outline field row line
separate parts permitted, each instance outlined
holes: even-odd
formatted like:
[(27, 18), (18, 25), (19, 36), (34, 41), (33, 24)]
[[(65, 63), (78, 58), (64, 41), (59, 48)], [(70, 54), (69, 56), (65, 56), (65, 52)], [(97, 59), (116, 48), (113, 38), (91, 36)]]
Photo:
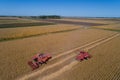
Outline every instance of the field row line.
[[(101, 42), (103, 43), (105, 41), (106, 43), (106, 40), (109, 41), (107, 40), (115, 37), (119, 35), (120, 34), (112, 34), (112, 35), (106, 38), (99, 39), (87, 44), (82, 46), (68, 51), (60, 54), (56, 56), (51, 60), (53, 60), (65, 55), (73, 52), (82, 48), (83, 48), (89, 49), (94, 47), (95, 46), (90, 47), (87, 46), (95, 45), (96, 46), (101, 44), (100, 41)], [(48, 68), (45, 68), (39, 71), (26, 75), (19, 79), (20, 80), (25, 80), (31, 78), (29, 77), (34, 77), (35, 76), (42, 73), (43, 72), (56, 66), (63, 63), (64, 62), (69, 59), (73, 57), (75, 55), (71, 56), (69, 54), (69, 57), (64, 59), (61, 61), (49, 66), (46, 67)], [(72, 65), (76, 63), (74, 62), (73, 62), (68, 65), (72, 64)], [(51, 74), (52, 75), (54, 75), (57, 71), (56, 72)], [(62, 69), (64, 69), (63, 67)], [(96, 45), (95, 44), (96, 42)], [(88, 48), (86, 48), (86, 47), (87, 47)], [(67, 65), (66, 64), (66, 66), (67, 66)], [(60, 74), (60, 73), (59, 72), (59, 74)], [(49, 76), (49, 75), (48, 74), (48, 76)], [(44, 80), (44, 79), (43, 78), (43, 80)], [(46, 79), (45, 78), (45, 80), (46, 80)], [(99, 44), (99, 43), (100, 43), (100, 44)]]
[[(78, 63), (78, 61), (74, 60), (76, 61), (73, 61), (69, 64), (65, 66), (59, 70), (51, 74), (46, 76), (46, 74), (43, 78), (39, 78), (36, 80), (51, 80), (56, 77), (58, 76), (66, 71), (70, 70), (70, 69)], [(95, 47), (108, 41), (115, 38), (116, 37), (120, 35), (120, 34), (117, 34), (113, 36), (106, 39), (95, 44), (91, 46), (84, 48), (89, 50)]]
[(107, 37), (99, 39), (91, 42), (79, 47), (73, 49), (59, 54), (60, 55), (56, 55), (52, 60), (53, 60), (66, 54), (68, 54), (78, 50), (89, 46), (93, 44), (97, 43), (108, 38), (113, 36), (117, 34), (115, 33), (111, 35), (106, 38)]

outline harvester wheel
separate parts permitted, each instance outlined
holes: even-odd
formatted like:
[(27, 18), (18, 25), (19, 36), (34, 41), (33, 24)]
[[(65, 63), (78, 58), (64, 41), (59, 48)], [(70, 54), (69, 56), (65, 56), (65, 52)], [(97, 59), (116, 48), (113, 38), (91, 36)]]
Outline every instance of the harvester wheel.
[(80, 62), (84, 61), (82, 60), (84, 59), (80, 59)]
[(83, 58), (87, 60), (88, 58), (87, 57)]
[(46, 62), (43, 63), (48, 64)]

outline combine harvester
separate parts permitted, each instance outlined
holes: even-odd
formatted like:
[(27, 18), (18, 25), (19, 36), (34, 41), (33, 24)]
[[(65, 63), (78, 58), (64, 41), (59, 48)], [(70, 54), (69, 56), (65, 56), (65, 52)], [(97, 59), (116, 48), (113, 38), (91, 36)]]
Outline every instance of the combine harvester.
[[(46, 64), (47, 61), (53, 57), (49, 54), (44, 54), (40, 53), (42, 54), (37, 54), (34, 56), (33, 56), (32, 60), (28, 61), (28, 65), (33, 69), (31, 70), (34, 70), (38, 68), (39, 68), (40, 65), (45, 64)], [(84, 59), (88, 60), (86, 59), (91, 58), (91, 55), (87, 52), (83, 51), (79, 51), (81, 52), (76, 56), (76, 60), (81, 61), (83, 61)]]
[(53, 57), (49, 54), (44, 54), (40, 53), (42, 54), (38, 54), (34, 56), (33, 57), (31, 61), (28, 61), (28, 65), (33, 69), (31, 70), (34, 70), (38, 68), (39, 68), (39, 64), (41, 64), (41, 65), (45, 63), (45, 65), (47, 61)]
[(84, 59), (88, 60), (86, 59), (91, 58), (91, 55), (87, 52), (83, 51), (79, 51), (81, 52), (76, 56), (76, 60), (81, 61), (83, 61)]

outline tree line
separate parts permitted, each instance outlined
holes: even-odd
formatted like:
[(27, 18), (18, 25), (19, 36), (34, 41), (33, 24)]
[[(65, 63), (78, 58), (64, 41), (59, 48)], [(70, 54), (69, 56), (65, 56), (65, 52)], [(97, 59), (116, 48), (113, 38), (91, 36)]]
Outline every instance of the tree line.
[(42, 16), (0, 16), (1, 17), (13, 17), (24, 18), (28, 18), (41, 19), (60, 19), (61, 17), (62, 16), (54, 15), (44, 15)]

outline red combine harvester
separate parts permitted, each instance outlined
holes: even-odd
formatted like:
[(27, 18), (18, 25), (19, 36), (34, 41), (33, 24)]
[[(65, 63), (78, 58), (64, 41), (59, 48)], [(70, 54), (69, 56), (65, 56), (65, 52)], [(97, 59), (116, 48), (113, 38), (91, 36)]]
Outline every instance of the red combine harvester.
[(31, 61), (28, 61), (28, 65), (33, 69), (31, 70), (34, 70), (38, 68), (39, 68), (39, 64), (41, 64), (41, 65), (45, 63), (45, 65), (47, 61), (53, 57), (49, 54), (38, 54), (34, 56), (33, 57)]
[(83, 61), (85, 59), (91, 58), (91, 55), (87, 52), (83, 51), (79, 51), (81, 52), (76, 56), (76, 60), (81, 61)]

